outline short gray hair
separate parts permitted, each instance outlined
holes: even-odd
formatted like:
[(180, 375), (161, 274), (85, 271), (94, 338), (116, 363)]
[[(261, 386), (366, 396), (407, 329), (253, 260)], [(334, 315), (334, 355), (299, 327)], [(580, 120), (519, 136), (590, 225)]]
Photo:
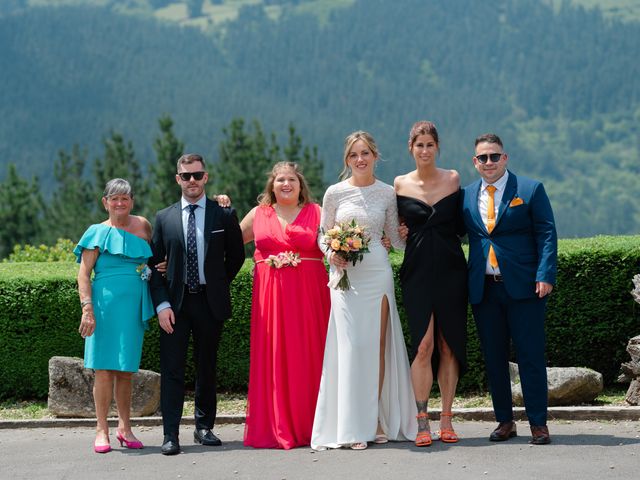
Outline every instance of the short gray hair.
[(120, 178), (114, 178), (107, 182), (103, 193), (103, 197), (108, 199), (110, 197), (116, 195), (128, 195), (133, 199), (133, 192), (130, 184), (127, 180)]

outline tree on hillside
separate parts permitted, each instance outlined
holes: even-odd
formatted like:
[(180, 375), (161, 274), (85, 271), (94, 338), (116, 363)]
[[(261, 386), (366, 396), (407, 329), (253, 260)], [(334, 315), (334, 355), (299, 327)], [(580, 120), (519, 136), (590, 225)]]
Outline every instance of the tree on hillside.
[(148, 1), (150, 5), (153, 9), (158, 9), (163, 8), (167, 6), (172, 3), (173, 3), (173, 0), (148, 0)]
[(3, 0), (0, 4), (0, 15), (6, 14), (7, 15), (16, 13), (20, 9), (24, 9), (28, 8), (27, 0)]
[(212, 173), (210, 182), (216, 194), (221, 193), (229, 195), (240, 218), (256, 205), (256, 198), (263, 189), (266, 181), (266, 173), (278, 159), (278, 147), (272, 135), (270, 145), (266, 139), (259, 121), (254, 121), (250, 132), (245, 131), (245, 124), (243, 119), (237, 118), (232, 120), (228, 127), (223, 129), (224, 138), (219, 146), (219, 161), (209, 169)]
[(184, 143), (176, 137), (173, 131), (173, 121), (170, 116), (166, 115), (159, 118), (158, 122), (161, 133), (154, 141), (153, 148), (156, 153), (156, 162), (150, 166), (150, 174), (146, 190), (149, 196), (148, 200), (145, 204), (145, 217), (152, 219), (156, 211), (175, 202), (180, 194), (180, 189), (175, 180), (176, 164), (177, 160), (184, 152)]
[(105, 153), (103, 159), (97, 158), (94, 166), (96, 182), (96, 193), (98, 198), (102, 197), (104, 187), (107, 181), (114, 178), (122, 178), (128, 180), (132, 187), (135, 197), (135, 212), (143, 212), (146, 193), (141, 171), (140, 165), (136, 159), (134, 150), (131, 142), (126, 142), (121, 134), (112, 131), (110, 138), (104, 140)]
[(86, 228), (92, 223), (99, 220), (96, 215), (94, 188), (84, 176), (84, 170), (87, 163), (88, 153), (75, 144), (70, 154), (62, 150), (58, 153), (58, 159), (54, 166), (54, 175), (57, 185), (53, 193), (51, 201), (44, 209), (45, 213), (43, 240), (47, 245), (53, 245), (58, 238), (64, 238), (78, 240)]
[(292, 123), (289, 125), (287, 143), (283, 149), (279, 146), (275, 132), (271, 133), (268, 141), (258, 120), (252, 123), (252, 131), (246, 133), (244, 119), (236, 118), (223, 131), (225, 138), (219, 145), (219, 161), (213, 166), (211, 180), (215, 193), (224, 193), (230, 196), (240, 218), (256, 205), (257, 196), (263, 191), (267, 177), (275, 163), (282, 161), (291, 161), (299, 164), (309, 184), (313, 196), (316, 201), (321, 200), (325, 187), (323, 180), (323, 162), (318, 158), (317, 147), (303, 146), (302, 140)]
[(0, 185), (0, 258), (3, 258), (9, 254), (15, 244), (35, 243), (40, 241), (43, 200), (40, 194), (40, 188), (37, 176), (29, 183), (19, 175), (15, 165), (11, 163), (8, 167), (8, 173), (4, 183)]
[(203, 15), (203, 0), (186, 0), (185, 4), (186, 3), (190, 19), (191, 18), (195, 18), (199, 17)]
[(296, 132), (294, 125), (290, 123), (288, 129), (288, 143), (284, 149), (284, 160), (294, 162), (299, 164), (311, 191), (312, 196), (315, 201), (321, 201), (323, 195), (326, 188), (323, 178), (323, 163), (318, 157), (317, 147), (302, 146), (302, 139)]

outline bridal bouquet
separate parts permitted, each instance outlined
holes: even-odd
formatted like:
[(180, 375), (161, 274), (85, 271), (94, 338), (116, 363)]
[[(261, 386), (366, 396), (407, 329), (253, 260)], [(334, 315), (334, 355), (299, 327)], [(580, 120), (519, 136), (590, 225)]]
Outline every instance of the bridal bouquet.
[[(358, 225), (354, 219), (350, 222), (338, 224), (324, 233), (323, 242), (334, 252), (355, 266), (358, 261), (362, 261), (364, 253), (369, 252), (368, 246), (370, 238), (366, 233), (366, 227)], [(350, 289), (350, 284), (346, 270), (336, 268), (335, 272), (332, 272), (328, 286), (335, 289), (346, 290)]]

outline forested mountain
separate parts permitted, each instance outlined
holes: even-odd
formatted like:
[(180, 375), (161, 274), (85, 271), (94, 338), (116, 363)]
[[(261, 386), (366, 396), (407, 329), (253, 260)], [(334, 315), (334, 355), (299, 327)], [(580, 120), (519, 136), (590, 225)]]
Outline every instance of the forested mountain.
[[(476, 178), (471, 163), (474, 137), (491, 130), (502, 136), (514, 173), (543, 179), (551, 197), (561, 236), (582, 236), (600, 233), (638, 233), (640, 225), (640, 65), (637, 60), (640, 24), (633, 21), (622, 22), (567, 2), (535, 0), (401, 0), (362, 0), (325, 2), (340, 5), (322, 17), (301, 8), (312, 1), (269, 1), (239, 8), (236, 18), (209, 29), (187, 28), (146, 15), (121, 15), (108, 0), (101, 6), (38, 7), (0, 8), (0, 118), (0, 179), (12, 161), (25, 178), (37, 173), (46, 194), (59, 148), (69, 151), (75, 143), (87, 148), (95, 156), (103, 139), (115, 130), (131, 141), (143, 166), (152, 158), (152, 142), (160, 115), (170, 114), (177, 134), (188, 150), (199, 151), (215, 161), (223, 127), (236, 117), (259, 120), (267, 132), (285, 133), (292, 122), (306, 144), (317, 145), (327, 181), (334, 182), (341, 167), (343, 137), (355, 129), (367, 129), (377, 138), (384, 158), (378, 173), (385, 182), (413, 167), (405, 141), (412, 122), (423, 118), (435, 121), (441, 132), (441, 166), (459, 169), (465, 183)], [(204, 7), (240, 2), (208, 0)], [(121, 3), (151, 5), (141, 0)]]

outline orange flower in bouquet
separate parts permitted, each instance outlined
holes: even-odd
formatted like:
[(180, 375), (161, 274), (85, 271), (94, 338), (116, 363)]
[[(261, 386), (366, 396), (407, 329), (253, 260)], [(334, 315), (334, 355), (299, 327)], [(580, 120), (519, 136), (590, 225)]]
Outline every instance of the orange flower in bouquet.
[[(369, 252), (368, 246), (370, 238), (366, 232), (366, 227), (358, 225), (354, 219), (350, 222), (346, 222), (337, 224), (332, 228), (325, 232), (323, 231), (324, 244), (328, 246), (331, 250), (355, 266), (357, 262), (362, 261), (364, 254)], [(346, 271), (338, 268), (335, 275), (330, 279), (329, 286), (341, 290), (347, 290), (351, 287)]]

